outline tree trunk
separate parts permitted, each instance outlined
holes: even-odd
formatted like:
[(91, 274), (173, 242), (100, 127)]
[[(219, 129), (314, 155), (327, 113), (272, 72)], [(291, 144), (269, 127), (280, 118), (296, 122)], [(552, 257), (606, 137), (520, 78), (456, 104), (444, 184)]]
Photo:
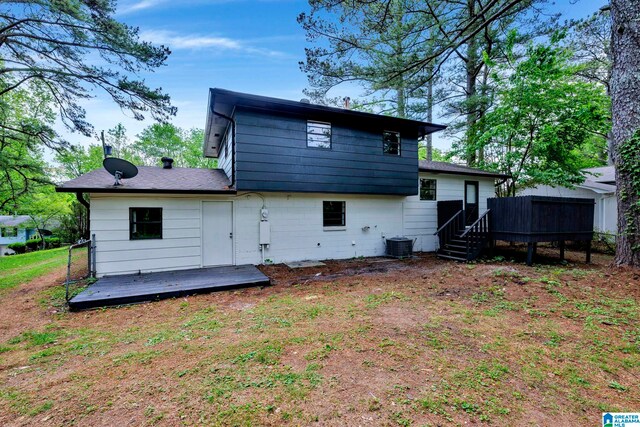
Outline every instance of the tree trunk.
[(612, 29), (612, 51), (613, 61), (611, 85), (613, 127), (612, 132), (612, 151), (616, 174), (618, 209), (618, 238), (615, 261), (617, 265), (640, 266), (640, 192), (638, 187), (640, 179), (632, 170), (640, 166), (640, 155), (636, 152), (631, 155), (623, 154), (625, 145), (631, 143), (634, 135), (640, 137), (640, 65), (640, 20), (638, 14), (640, 10), (640, 0), (611, 0)]
[(476, 162), (475, 133), (476, 115), (474, 109), (474, 100), (476, 93), (476, 89), (477, 77), (475, 72), (477, 65), (478, 56), (476, 39), (474, 36), (469, 42), (467, 50), (466, 73), (466, 86), (465, 90), (466, 106), (466, 127), (467, 163), (470, 166), (474, 166)]

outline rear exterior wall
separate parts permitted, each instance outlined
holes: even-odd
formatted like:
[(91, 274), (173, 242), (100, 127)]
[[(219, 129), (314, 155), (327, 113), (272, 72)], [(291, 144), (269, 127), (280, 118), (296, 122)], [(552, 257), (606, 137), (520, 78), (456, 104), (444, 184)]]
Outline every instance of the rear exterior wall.
[[(207, 231), (202, 229), (202, 203), (206, 201), (230, 201), (233, 208), (233, 264), (259, 264), (264, 260), (276, 263), (305, 260), (342, 259), (364, 256), (380, 256), (385, 254), (385, 237), (406, 236), (416, 240), (414, 251), (435, 251), (436, 245), (437, 201), (423, 201), (418, 197), (330, 194), (274, 193), (263, 192), (230, 196), (144, 195), (91, 195), (91, 228), (96, 237), (96, 264), (98, 276), (144, 272), (186, 269), (203, 267), (202, 246), (203, 236)], [(151, 240), (129, 240), (129, 211), (130, 207), (159, 207), (163, 209), (163, 238)], [(420, 173), (420, 177), (437, 179), (437, 200), (463, 199), (465, 177), (453, 175)], [(346, 201), (346, 223), (345, 227), (323, 228), (323, 201)], [(262, 206), (267, 208), (271, 234), (271, 244), (261, 254), (259, 242), (259, 223)], [(486, 210), (486, 198), (493, 196), (493, 179), (466, 177), (480, 182), (480, 212)]]

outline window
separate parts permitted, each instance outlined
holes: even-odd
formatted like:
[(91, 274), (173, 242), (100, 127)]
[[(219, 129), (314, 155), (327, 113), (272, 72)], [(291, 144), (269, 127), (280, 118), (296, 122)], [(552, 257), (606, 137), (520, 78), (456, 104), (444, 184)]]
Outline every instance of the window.
[(323, 201), (323, 227), (342, 227), (346, 226), (346, 202), (342, 201)]
[(435, 201), (437, 195), (436, 191), (437, 185), (437, 181), (434, 179), (420, 179), (420, 200), (424, 200)]
[(307, 124), (307, 147), (315, 148), (330, 149), (331, 147), (331, 124), (322, 122), (308, 121)]
[(0, 236), (3, 237), (17, 237), (17, 231), (18, 231), (16, 227), (6, 227), (0, 229)]
[(399, 132), (387, 131), (383, 131), (383, 150), (384, 154), (395, 155), (400, 156), (400, 144), (401, 146), (400, 134)]
[(153, 239), (162, 239), (162, 208), (130, 208), (130, 240)]

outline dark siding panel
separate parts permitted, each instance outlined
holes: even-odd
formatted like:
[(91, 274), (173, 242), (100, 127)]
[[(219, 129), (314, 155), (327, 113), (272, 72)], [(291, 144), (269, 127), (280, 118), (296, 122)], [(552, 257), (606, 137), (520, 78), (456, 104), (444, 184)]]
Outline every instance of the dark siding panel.
[[(356, 129), (337, 123), (332, 123), (332, 146), (330, 150), (306, 148), (306, 118), (281, 116), (264, 112), (255, 112), (241, 109), (236, 111), (237, 133), (236, 163), (237, 171), (237, 190), (242, 191), (277, 191), (412, 195), (418, 193), (418, 177), (417, 140), (402, 137), (401, 156), (384, 155), (382, 151), (382, 129)], [(322, 118), (309, 117), (308, 120), (322, 120)]]

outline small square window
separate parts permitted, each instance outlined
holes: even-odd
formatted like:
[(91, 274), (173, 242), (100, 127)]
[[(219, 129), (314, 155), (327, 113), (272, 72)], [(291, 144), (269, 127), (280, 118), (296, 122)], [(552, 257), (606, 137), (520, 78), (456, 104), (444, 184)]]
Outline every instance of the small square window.
[(400, 156), (401, 152), (401, 141), (399, 132), (389, 131), (383, 131), (383, 150), (384, 154)]
[(342, 227), (346, 226), (346, 202), (342, 201), (323, 201), (323, 227)]
[(436, 190), (437, 188), (437, 181), (434, 179), (420, 179), (420, 200), (435, 201), (437, 194)]
[(18, 232), (17, 234), (18, 229), (15, 227), (6, 227), (0, 229), (0, 233), (1, 237), (17, 237)]
[(130, 208), (130, 240), (157, 239), (162, 239), (162, 208)]
[(315, 148), (330, 149), (331, 147), (331, 124), (323, 122), (307, 121), (307, 147)]

